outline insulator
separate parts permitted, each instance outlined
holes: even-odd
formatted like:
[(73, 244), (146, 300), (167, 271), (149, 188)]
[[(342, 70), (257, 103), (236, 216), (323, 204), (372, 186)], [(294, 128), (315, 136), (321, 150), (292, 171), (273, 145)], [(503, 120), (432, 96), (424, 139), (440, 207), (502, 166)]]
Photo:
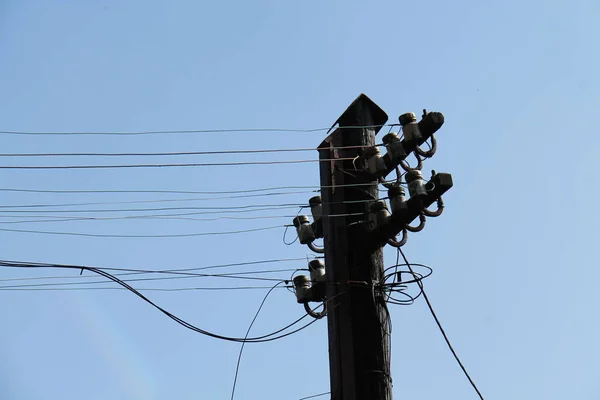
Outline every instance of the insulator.
[(386, 147), (387, 153), (392, 161), (397, 164), (399, 161), (404, 159), (407, 155), (405, 151), (404, 147), (399, 137), (396, 133), (391, 132), (385, 135), (382, 139), (383, 143)]
[(405, 191), (403, 187), (398, 185), (394, 185), (396, 186), (391, 186), (388, 190), (388, 196), (390, 200), (392, 214), (396, 214), (402, 211), (401, 210), (406, 208), (406, 204)]
[(376, 175), (381, 172), (386, 170), (386, 166), (383, 157), (380, 153), (380, 149), (376, 147), (372, 147), (365, 150), (363, 156), (367, 162), (367, 167), (370, 174)]
[(315, 235), (310, 223), (309, 217), (305, 215), (301, 215), (293, 218), (293, 223), (296, 229), (299, 240), (301, 244), (307, 244), (313, 242), (315, 239)]
[(293, 278), (293, 282), (298, 303), (304, 303), (310, 300), (310, 280), (308, 276), (304, 275), (299, 275)]
[(410, 196), (411, 198), (416, 197), (427, 196), (426, 183), (422, 176), (421, 172), (417, 170), (411, 170), (406, 173), (405, 178), (407, 182)]
[(320, 196), (315, 196), (310, 199), (309, 198), (309, 203), (311, 211), (314, 221), (321, 219), (322, 215), (322, 200)]
[(325, 267), (323, 263), (320, 259), (315, 259), (308, 263), (309, 267), (311, 282), (321, 282), (326, 280), (326, 276)]
[(419, 128), (416, 117), (416, 116), (413, 112), (402, 114), (399, 118), (400, 125), (402, 126), (402, 130), (404, 137), (407, 142), (417, 142), (422, 139), (422, 135)]
[(375, 201), (370, 207), (371, 217), (373, 224), (373, 228), (376, 229), (379, 227), (384, 226), (388, 221), (390, 217), (390, 214), (386, 207), (385, 201)]

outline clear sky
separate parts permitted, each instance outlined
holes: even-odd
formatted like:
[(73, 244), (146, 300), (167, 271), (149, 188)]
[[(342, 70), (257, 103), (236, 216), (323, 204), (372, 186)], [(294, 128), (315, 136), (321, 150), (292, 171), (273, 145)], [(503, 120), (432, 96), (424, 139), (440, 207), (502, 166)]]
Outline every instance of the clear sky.
[[(365, 92), (389, 114), (391, 123), (404, 111), (438, 110), (445, 114), (447, 122), (438, 136), (439, 152), (424, 168), (453, 173), (455, 186), (445, 198), (446, 212), (420, 233), (411, 235), (405, 250), (410, 260), (431, 265), (435, 273), (424, 283), (452, 342), (487, 399), (600, 399), (600, 361), (596, 249), (598, 214), (593, 211), (597, 197), (598, 140), (600, 3), (593, 1), (299, 1), (4, 1), (0, 2), (0, 130), (41, 131), (123, 131), (228, 128), (313, 128), (329, 126), (359, 93)], [(2, 325), (0, 332), (0, 399), (229, 399), (239, 345), (208, 338), (181, 327), (127, 291), (85, 290), (81, 291), (1, 291)], [(0, 259), (111, 267), (168, 269), (307, 256), (306, 247), (282, 244), (283, 228), (238, 235), (178, 238), (103, 238), (0, 232)], [(0, 187), (55, 190), (100, 189), (218, 191), (292, 185), (319, 185), (317, 163), (268, 166), (113, 170), (0, 170)], [(295, 399), (329, 390), (326, 322), (322, 321), (282, 341), (246, 346), (240, 370), (236, 399)], [(396, 399), (476, 398), (445, 345), (422, 300), (410, 307), (392, 307), (394, 395)], [(1, 153), (127, 151), (132, 152), (317, 147), (325, 133), (285, 133), (281, 132), (136, 136), (0, 136)], [(266, 290), (147, 292), (161, 305), (203, 329), (242, 337)], [(109, 234), (150, 235), (237, 230), (287, 224), (290, 220), (123, 220), (11, 224), (3, 211), (1, 228)], [(1, 205), (174, 199), (174, 194), (51, 194), (2, 192)], [(254, 160), (252, 155), (173, 158), (0, 159), (0, 165), (148, 162), (203, 162)], [(271, 331), (303, 314), (291, 293), (280, 289), (269, 298), (253, 329), (257, 334)], [(279, 196), (176, 203), (180, 206), (227, 206), (306, 202), (311, 192)], [(135, 283), (136, 287), (228, 286), (248, 283), (200, 279)], [(69, 275), (64, 270), (31, 271), (0, 269), (0, 279)], [(316, 152), (258, 156), (269, 160), (315, 158)], [(250, 267), (255, 269), (304, 268), (304, 261)], [(165, 207), (163, 203), (119, 205), (124, 208)], [(395, 252), (386, 248), (386, 266), (394, 264)]]

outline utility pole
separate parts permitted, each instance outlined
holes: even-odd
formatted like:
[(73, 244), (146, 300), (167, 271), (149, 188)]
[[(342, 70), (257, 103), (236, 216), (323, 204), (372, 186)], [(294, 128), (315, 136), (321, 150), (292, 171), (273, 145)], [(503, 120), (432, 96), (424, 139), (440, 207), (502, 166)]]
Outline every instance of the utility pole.
[(341, 283), (327, 286), (326, 297), (330, 300), (327, 313), (329, 341), (331, 400), (391, 399), (390, 355), (389, 340), (382, 322), (386, 320), (385, 306), (374, 294), (371, 283), (380, 281), (383, 273), (383, 249), (367, 245), (369, 234), (366, 210), (379, 198), (378, 184), (373, 178), (357, 170), (350, 159), (356, 157), (357, 149), (375, 146), (375, 135), (379, 128), (371, 126), (384, 125), (388, 116), (364, 95), (356, 99), (337, 121), (340, 127), (330, 134), (320, 146), (319, 155), (320, 160), (347, 159), (343, 161), (320, 162), (320, 179), (322, 188), (323, 216), (348, 215), (323, 219), (326, 274), (328, 281)]
[[(442, 113), (424, 111), (419, 123), (413, 112), (399, 116), (399, 124), (402, 128), (402, 138), (393, 132), (381, 137), (386, 153), (382, 156), (375, 136), (387, 122), (387, 114), (365, 95), (361, 94), (335, 122), (338, 126), (319, 146), (321, 196), (312, 197), (309, 202), (314, 223), (304, 214), (293, 220), (301, 244), (306, 244), (312, 251), (324, 254), (325, 265), (318, 259), (309, 262), (310, 277), (303, 275), (294, 277), (294, 287), (298, 303), (303, 303), (307, 313), (316, 319), (327, 316), (328, 328), (331, 400), (392, 400), (392, 388), (389, 325), (391, 321), (387, 303), (392, 290), (400, 290), (403, 284), (401, 274), (384, 274), (383, 247), (387, 244), (400, 248), (407, 242), (408, 232), (418, 232), (424, 228), (427, 217), (438, 217), (443, 211), (442, 195), (453, 186), (451, 174), (433, 172), (431, 177), (427, 182), (421, 172), (423, 158), (433, 157), (438, 146), (434, 134), (445, 123)], [(391, 206), (391, 213), (379, 194), (379, 184), (388, 189), (387, 196)], [(324, 311), (318, 314), (308, 306), (309, 302), (324, 302)], [(413, 168), (405, 160), (412, 153), (419, 161)], [(316, 238), (324, 238), (324, 248), (318, 248), (313, 243)], [(393, 171), (397, 172), (395, 181), (384, 180)], [(430, 150), (424, 150), (419, 147), (431, 139)], [(437, 202), (437, 211), (431, 211), (427, 208)], [(418, 218), (418, 226), (409, 225)], [(394, 278), (392, 282), (385, 282), (390, 275)], [(407, 172), (402, 176), (399, 167)], [(413, 273), (413, 282), (419, 278)]]

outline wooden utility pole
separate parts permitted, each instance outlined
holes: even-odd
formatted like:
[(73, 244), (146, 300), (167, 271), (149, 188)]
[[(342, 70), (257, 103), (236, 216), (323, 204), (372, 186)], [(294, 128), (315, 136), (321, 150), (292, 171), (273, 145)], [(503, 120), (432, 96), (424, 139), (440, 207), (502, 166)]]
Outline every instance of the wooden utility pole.
[[(323, 219), (326, 273), (329, 282), (336, 282), (327, 286), (330, 370), (331, 400), (392, 400), (392, 387), (390, 371), (390, 345), (387, 326), (388, 317), (381, 291), (374, 291), (374, 283), (380, 282), (383, 272), (383, 254), (381, 246), (370, 246), (369, 223), (369, 212), (371, 205), (379, 198), (378, 185), (372, 176), (364, 173), (350, 159), (361, 153), (360, 145), (365, 149), (375, 145), (375, 134), (387, 120), (387, 115), (365, 95), (360, 95), (336, 122), (339, 126), (319, 147), (320, 160), (347, 159), (320, 162), (320, 180), (322, 188), (323, 214), (330, 217)], [(350, 149), (339, 149), (350, 145)]]
[[(385, 295), (401, 284), (399, 280), (384, 282), (383, 248), (387, 243), (398, 248), (406, 243), (408, 231), (417, 232), (423, 229), (426, 217), (440, 216), (444, 208), (441, 196), (454, 185), (450, 174), (432, 172), (432, 177), (427, 181), (421, 173), (422, 157), (431, 158), (437, 149), (434, 135), (444, 123), (443, 113), (425, 111), (419, 123), (413, 113), (402, 114), (399, 119), (403, 134), (401, 138), (393, 132), (382, 137), (386, 153), (382, 156), (374, 136), (387, 121), (386, 113), (362, 93), (335, 122), (338, 126), (319, 147), (322, 212), (314, 213), (315, 223), (304, 229), (302, 224), (308, 224), (308, 216), (301, 216), (294, 220), (302, 243), (309, 244), (316, 238), (324, 237), (326, 282), (314, 280), (310, 290), (307, 277), (297, 277), (297, 293), (300, 302), (326, 300), (328, 327), (331, 400), (392, 400), (392, 383), (390, 365), (389, 315)], [(378, 180), (384, 178), (399, 166), (406, 170), (405, 180), (406, 190), (400, 186), (400, 174), (395, 183), (387, 183), (392, 213), (388, 211), (385, 202), (379, 200)], [(413, 169), (403, 161), (409, 154), (415, 154), (419, 161)], [(431, 138), (431, 148), (425, 152), (419, 147)], [(427, 208), (438, 202), (438, 211), (432, 211)], [(409, 225), (418, 217), (420, 222), (418, 226)], [(313, 297), (302, 298), (308, 289)], [(321, 292), (324, 283), (326, 287), (324, 298)], [(394, 240), (401, 232), (403, 240)]]

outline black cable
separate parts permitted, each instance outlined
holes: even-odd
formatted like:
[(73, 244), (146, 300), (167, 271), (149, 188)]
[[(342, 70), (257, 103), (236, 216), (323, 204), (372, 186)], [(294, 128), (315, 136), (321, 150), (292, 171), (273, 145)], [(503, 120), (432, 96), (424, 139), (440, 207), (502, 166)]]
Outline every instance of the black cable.
[(245, 198), (250, 198), (274, 196), (279, 196), (297, 194), (311, 194), (315, 192), (303, 190), (301, 191), (294, 191), (274, 192), (255, 194), (251, 194), (228, 196), (221, 196), (186, 198), (176, 198), (152, 200), (139, 200), (117, 201), (88, 202), (72, 203), (37, 204), (27, 205), (1, 205), (0, 208), (43, 207), (64, 207), (79, 206), (102, 205), (131, 204), (158, 203), (185, 202), (189, 202), (217, 200), (225, 200)]
[[(261, 302), (247, 330), (244, 339), (246, 340), (254, 323), (256, 320), (264, 304), (268, 297), (275, 288), (283, 282), (278, 282), (272, 287), (268, 290)], [(244, 340), (241, 345), (237, 361), (233, 383), (232, 388), (231, 396), (231, 400), (233, 400), (235, 392), (239, 370), (242, 355), (245, 344)]]
[[(280, 269), (282, 270), (262, 271), (257, 271), (239, 272), (223, 274), (203, 274), (176, 272), (170, 272), (178, 276), (157, 277), (126, 279), (122, 282), (159, 281), (192, 278), (224, 278), (261, 281), (273, 282), (277, 282), (281, 283), (287, 281), (287, 279), (265, 278), (250, 276), (243, 276), (250, 274), (258, 274), (280, 272), (289, 272), (289, 269)], [(55, 286), (64, 286), (68, 285), (73, 286), (90, 285), (111, 283), (108, 281), (103, 280), (99, 281), (69, 282), (48, 283), (8, 285), (0, 286), (0, 289), (17, 288), (50, 287)], [(79, 275), (70, 278), (79, 278)], [(113, 275), (118, 277), (118, 274)]]
[[(248, 290), (269, 289), (269, 286), (238, 286), (234, 287), (196, 287), (174, 288), (138, 288), (137, 291), (179, 292), (184, 291), (216, 291), (239, 290)], [(1, 287), (0, 290), (5, 291), (72, 291), (95, 290), (129, 290), (122, 287), (78, 287), (56, 288), (7, 288)], [(283, 288), (287, 288), (290, 286), (282, 287)]]
[(340, 150), (363, 149), (367, 146), (357, 145), (352, 146), (329, 147), (319, 148), (295, 148), (273, 149), (251, 149), (229, 150), (203, 151), (167, 152), (123, 153), (102, 153), (98, 152), (78, 153), (0, 153), (0, 157), (82, 157), (133, 157), (156, 156), (183, 156), (206, 155), (244, 154), (280, 153), (283, 152), (301, 152), (325, 150)]
[(134, 168), (156, 168), (179, 167), (206, 167), (229, 166), (269, 165), (290, 164), (339, 161), (349, 161), (354, 158), (340, 158), (336, 159), (322, 159), (300, 160), (259, 161), (226, 162), (208, 163), (187, 163), (155, 164), (131, 164), (109, 165), (0, 165), (0, 169), (15, 170), (13, 169), (24, 170), (40, 170), (73, 169), (111, 169)]
[(267, 227), (266, 227), (232, 231), (212, 232), (202, 232), (183, 234), (169, 234), (147, 235), (134, 235), (112, 234), (97, 234), (77, 232), (64, 232), (50, 231), (32, 230), (14, 229), (0, 228), (0, 231), (8, 232), (42, 234), (51, 235), (74, 236), (91, 237), (114, 238), (173, 238), (188, 237), (209, 236), (213, 236), (237, 234), (261, 231), (283, 228), (284, 226), (280, 225)]
[[(266, 274), (284, 272), (294, 272), (308, 269), (297, 269), (290, 268), (286, 269), (276, 269), (252, 271), (241, 271), (218, 274), (204, 274), (166, 270), (161, 270), (150, 272), (133, 272), (117, 273), (113, 276), (124, 276), (146, 274), (160, 274), (177, 275), (176, 277), (156, 278), (130, 279), (125, 279), (127, 282), (143, 280), (152, 280), (175, 279), (180, 277), (223, 277), (254, 274)], [(0, 279), (0, 282), (31, 281), (37, 280), (66, 279), (75, 279), (79, 280), (87, 278), (87, 276), (79, 275), (72, 276), (56, 276), (36, 277), (12, 278)], [(93, 281), (96, 283), (106, 281)], [(70, 284), (73, 282), (68, 282), (64, 284)]]
[(329, 392), (325, 392), (318, 394), (305, 397), (303, 397), (297, 400), (305, 400), (314, 398), (319, 397), (330, 394), (331, 392), (327, 391)]
[(228, 341), (254, 343), (262, 343), (277, 340), (294, 334), (308, 327), (318, 320), (314, 320), (292, 331), (277, 335), (288, 329), (308, 316), (306, 314), (290, 324), (276, 331), (269, 334), (247, 339), (230, 337), (217, 334), (204, 330), (193, 325), (162, 308), (125, 282), (107, 272), (97, 268), (92, 267), (38, 263), (32, 264), (8, 261), (0, 261), (0, 266), (27, 268), (38, 268), (42, 267), (51, 268), (60, 268), (80, 270), (88, 270), (104, 277), (124, 287), (171, 319), (183, 326), (193, 331), (210, 337)]
[[(199, 206), (179, 207), (167, 207), (145, 208), (113, 209), (65, 210), (8, 210), (3, 209), (1, 213), (22, 213), (26, 212), (31, 213), (80, 213), (87, 212), (94, 213), (117, 212), (133, 212), (156, 211), (192, 210), (211, 210), (233, 212), (237, 212), (234, 210), (257, 210), (262, 211), (283, 209), (287, 208), (308, 207), (307, 205), (294, 203), (285, 203), (281, 204), (253, 204), (241, 206), (197, 207)], [(17, 207), (24, 208), (36, 208), (41, 207), (52, 206), (54, 205), (39, 205), (22, 205)]]
[[(63, 207), (83, 205), (89, 205), (89, 203), (78, 203), (62, 204), (36, 204), (14, 205), (0, 205), (0, 212), (5, 213), (22, 213), (26, 212), (35, 213), (58, 213), (107, 212), (131, 212), (154, 211), (192, 210), (217, 210), (221, 211), (244, 210), (248, 209), (265, 211), (268, 210), (274, 210), (290, 208), (309, 208), (308, 204), (289, 203), (271, 204), (252, 204), (240, 206), (189, 206), (167, 207), (145, 208), (113, 209), (66, 210), (31, 210), (31, 208), (58, 207)], [(349, 204), (366, 203), (373, 200), (358, 200), (354, 201), (330, 202), (326, 204)], [(23, 208), (27, 210), (15, 210), (15, 208)]]
[[(467, 371), (450, 342), (448, 337), (439, 320), (425, 291), (421, 280), (417, 280), (417, 284), (418, 284), (428, 307), (439, 329), (443, 336), (446, 343), (454, 357), (457, 362), (473, 388), (481, 400), (485, 400), (482, 395), (475, 383)], [(414, 273), (408, 260), (401, 248), (398, 249), (398, 250), (402, 256), (407, 266), (412, 273)]]
[(194, 191), (172, 190), (82, 190), (34, 189), (10, 188), (0, 188), (0, 191), (9, 192), (49, 193), (66, 194), (78, 194), (85, 193), (89, 194), (94, 193), (159, 193), (182, 194), (227, 194), (252, 193), (277, 190), (300, 189), (316, 189), (365, 186), (370, 186), (374, 183), (358, 183), (356, 184), (313, 186), (284, 186), (265, 188), (248, 189), (240, 190), (216, 191)]
[[(82, 135), (108, 135), (125, 136), (142, 135), (165, 134), (206, 133), (241, 133), (248, 132), (261, 133), (259, 132), (268, 133), (270, 132), (275, 133), (279, 132), (296, 133), (312, 133), (317, 132), (328, 131), (332, 128), (295, 129), (263, 128), (242, 128), (238, 129), (213, 129), (191, 130), (164, 130), (148, 131), (126, 132), (60, 132), (20, 131), (0, 131), (0, 134), (25, 135), (65, 135), (69, 136)], [(338, 129), (351, 128), (380, 128), (387, 125), (371, 125), (367, 126), (338, 127)]]

